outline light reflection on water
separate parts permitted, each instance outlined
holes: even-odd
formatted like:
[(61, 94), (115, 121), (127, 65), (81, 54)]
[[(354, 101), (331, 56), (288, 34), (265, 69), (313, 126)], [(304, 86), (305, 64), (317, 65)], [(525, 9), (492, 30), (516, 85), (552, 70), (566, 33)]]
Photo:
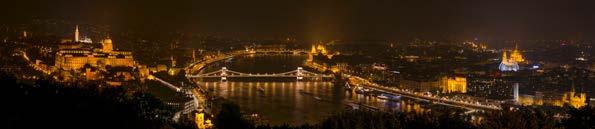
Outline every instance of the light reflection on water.
[(274, 125), (286, 123), (297, 124), (302, 124), (306, 122), (311, 123), (315, 123), (334, 113), (342, 111), (349, 108), (346, 104), (350, 102), (356, 102), (376, 107), (382, 110), (403, 111), (410, 111), (423, 112), (424, 110), (421, 105), (408, 100), (389, 101), (359, 94), (353, 94), (340, 86), (335, 87), (331, 82), (204, 82), (201, 84), (217, 95), (230, 100), (240, 105), (243, 111), (248, 114), (256, 113), (263, 119)]
[[(207, 82), (201, 81), (197, 84), (204, 86), (215, 94), (232, 101), (238, 104), (246, 114), (256, 113), (263, 120), (273, 125), (277, 125), (285, 123), (294, 124), (299, 124), (308, 123), (313, 124), (321, 120), (334, 113), (348, 109), (347, 103), (360, 103), (378, 108), (383, 110), (406, 111), (423, 111), (422, 106), (409, 100), (405, 100), (389, 101), (359, 94), (353, 93), (347, 90), (342, 86), (334, 86), (332, 82), (326, 81), (273, 81), (268, 79), (255, 81), (252, 79), (236, 79), (228, 82), (215, 81)], [(281, 56), (251, 56), (237, 57), (230, 61), (217, 63), (206, 68), (203, 72), (214, 71), (224, 66), (234, 71), (259, 73), (270, 72), (281, 72), (290, 71), (301, 65), (305, 58), (302, 56)]]
[[(327, 114), (343, 110), (345, 106), (340, 102), (341, 98), (336, 98), (333, 93), (332, 84), (329, 82), (207, 82), (203, 84), (205, 86), (217, 95), (233, 101), (240, 105), (242, 109), (247, 113), (258, 113), (264, 120), (268, 120), (272, 124), (280, 124), (285, 123), (300, 124), (306, 122), (315, 122)], [(314, 97), (318, 97), (322, 100), (318, 100)], [(299, 93), (301, 89), (304, 93)]]

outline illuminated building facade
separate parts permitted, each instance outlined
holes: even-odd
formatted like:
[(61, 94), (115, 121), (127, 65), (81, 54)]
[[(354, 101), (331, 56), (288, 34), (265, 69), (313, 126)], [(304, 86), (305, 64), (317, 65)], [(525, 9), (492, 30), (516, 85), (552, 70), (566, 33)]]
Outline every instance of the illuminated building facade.
[(518, 45), (517, 47), (516, 45), (514, 51), (513, 49), (510, 55), (510, 60), (512, 60), (518, 63), (525, 63), (525, 60), (521, 53), (518, 49)]
[(98, 67), (102, 68), (106, 66), (111, 66), (115, 67), (118, 66), (133, 67), (135, 63), (133, 59), (132, 52), (126, 51), (119, 51), (113, 50), (112, 40), (108, 38), (101, 43), (102, 47), (97, 47), (96, 44), (86, 45), (81, 42), (76, 42), (79, 38), (78, 37), (78, 25), (75, 31), (75, 42), (61, 44), (60, 43), (58, 52), (56, 53), (55, 62), (55, 67), (59, 69), (66, 70), (77, 70), (82, 68), (87, 64), (93, 67)]
[(518, 98), (518, 103), (521, 105), (527, 106), (534, 105), (546, 105), (544, 104), (561, 107), (565, 105), (568, 105), (574, 108), (580, 108), (586, 106), (587, 97), (586, 93), (579, 93), (572, 91), (564, 93), (560, 96), (550, 98), (546, 98), (541, 94), (536, 94), (535, 96), (531, 95), (520, 95)]
[(319, 44), (317, 45), (312, 45), (311, 52), (310, 50), (310, 55), (308, 61), (312, 62), (311, 61), (313, 60), (313, 56), (316, 55), (321, 54), (325, 56), (327, 56), (328, 59), (332, 59), (333, 56), (339, 54), (338, 52), (334, 53), (330, 53), (326, 48), (324, 45)]
[(444, 77), (440, 80), (444, 83), (441, 86), (442, 93), (466, 93), (467, 91), (467, 79), (464, 77), (453, 77), (455, 78), (448, 77)]
[[(545, 93), (548, 94), (552, 94), (547, 96), (542, 92), (535, 92), (535, 95), (521, 95), (514, 98), (517, 100), (517, 104), (524, 105), (522, 106), (539, 105), (537, 106), (546, 105), (556, 106), (560, 107), (567, 106), (575, 108), (581, 108), (586, 106), (589, 104), (587, 103), (588, 99), (587, 94), (583, 92), (576, 92), (575, 90), (574, 81), (571, 86), (570, 91), (565, 92), (562, 94), (555, 93), (559, 91), (555, 91), (551, 93)], [(514, 92), (515, 96), (519, 95), (518, 94), (518, 91)], [(518, 87), (518, 84), (514, 85)]]
[(315, 55), (321, 54), (326, 55), (327, 53), (326, 48), (324, 46), (320, 45), (312, 45), (311, 51), (310, 51), (309, 55), (308, 62), (312, 62)]
[(112, 41), (109, 37), (102, 42), (102, 50), (105, 52), (112, 52), (113, 50), (113, 46)]
[(520, 69), (519, 64), (520, 63), (526, 63), (526, 61), (520, 51), (519, 51), (517, 46), (515, 46), (515, 49), (511, 51), (510, 56), (510, 58), (508, 58), (506, 51), (503, 51), (502, 60), (498, 68), (499, 68), (500, 71), (517, 71)]
[(209, 129), (213, 128), (213, 124), (212, 124), (211, 120), (205, 118), (205, 114), (203, 113), (195, 113), (195, 124), (196, 124), (198, 129)]
[[(499, 68), (500, 71), (518, 71), (520, 68), (518, 64), (518, 62), (517, 62), (513, 59), (512, 58), (508, 58), (506, 51), (503, 51), (502, 60), (498, 68)], [(522, 59), (522, 56), (521, 57)]]
[(332, 53), (328, 51), (324, 45), (320, 44), (316, 45), (312, 45), (311, 50), (308, 57), (306, 65), (309, 67), (314, 68), (320, 71), (325, 71), (329, 70), (334, 73), (336, 73), (340, 72), (341, 69), (340, 66), (336, 65), (330, 66), (326, 64), (321, 64), (314, 62), (314, 56), (320, 55), (324, 56), (328, 59), (330, 59), (334, 58), (332, 57), (341, 53), (337, 52)]
[(408, 89), (421, 92), (440, 91), (442, 93), (467, 93), (467, 79), (464, 77), (451, 77), (445, 76), (435, 80), (423, 80), (419, 81), (411, 80), (401, 80), (399, 81), (399, 85), (401, 88)]
[(329, 53), (328, 52), (324, 46), (320, 44), (316, 45), (312, 45), (311, 52), (312, 53), (316, 53), (314, 54), (320, 53), (325, 55)]
[(554, 104), (554, 105), (559, 106), (563, 106), (564, 104), (568, 104), (573, 107), (576, 108), (580, 108), (587, 105), (586, 104), (587, 97), (585, 93), (577, 93), (573, 91), (571, 91), (566, 93), (565, 93), (559, 101), (555, 101)]

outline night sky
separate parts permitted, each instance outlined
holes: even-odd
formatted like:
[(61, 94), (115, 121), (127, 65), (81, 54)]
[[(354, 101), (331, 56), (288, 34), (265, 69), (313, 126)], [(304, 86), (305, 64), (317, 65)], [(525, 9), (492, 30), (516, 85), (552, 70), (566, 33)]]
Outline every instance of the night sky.
[(110, 25), (115, 28), (126, 28), (139, 30), (195, 32), (228, 36), (250, 37), (257, 38), (270, 38), (290, 36), (307, 40), (323, 40), (336, 39), (349, 40), (386, 39), (390, 40), (418, 38), (425, 39), (457, 39), (461, 40), (477, 38), (494, 40), (525, 39), (595, 39), (595, 2), (591, 0), (537, 0), (533, 1), (499, 0), (490, 1), (478, 0), (461, 1), (453, 0), (380, 0), (338, 1), (314, 0), (310, 1), (294, 0), (144, 0), (16, 0), (10, 1), (4, 0), (0, 9), (2, 17), (0, 22), (22, 22), (35, 17), (50, 18), (62, 18), (81, 23), (86, 23)]

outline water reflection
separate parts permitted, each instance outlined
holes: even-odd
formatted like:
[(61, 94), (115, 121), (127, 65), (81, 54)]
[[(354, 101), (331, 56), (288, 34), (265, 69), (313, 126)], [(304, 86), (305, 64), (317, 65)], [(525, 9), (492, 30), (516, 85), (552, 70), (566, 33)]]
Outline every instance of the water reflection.
[[(388, 111), (412, 111), (421, 113), (427, 111), (427, 104), (421, 104), (415, 101), (403, 99), (391, 100), (391, 101), (372, 96), (365, 96), (361, 94), (357, 94), (345, 88), (341, 85), (335, 86), (332, 82), (318, 81), (296, 81), (292, 79), (278, 81), (274, 79), (236, 78), (229, 81), (220, 81), (216, 79), (210, 81), (201, 80), (197, 82), (200, 85), (204, 86), (214, 94), (232, 101), (238, 104), (246, 114), (258, 114), (259, 118), (265, 122), (275, 125), (287, 123), (292, 124), (315, 123), (335, 113), (348, 109), (352, 109), (354, 105), (359, 105), (361, 110), (374, 109)], [(303, 64), (305, 60), (305, 56), (274, 55), (272, 56), (249, 56), (237, 57), (230, 61), (226, 62), (219, 62), (207, 67), (203, 72), (207, 72), (217, 70), (222, 67), (226, 67), (236, 71), (258, 73), (267, 73), (293, 70)]]
[(331, 82), (205, 82), (204, 85), (215, 94), (238, 103), (244, 111), (251, 114), (254, 113), (260, 114), (263, 119), (268, 120), (273, 124), (289, 123), (300, 124), (306, 122), (314, 122), (320, 120), (321, 116), (338, 111), (342, 110), (344, 107), (341, 102), (341, 98), (337, 98), (333, 97), (333, 89)]
[(207, 89), (217, 95), (235, 102), (241, 106), (245, 113), (250, 114), (258, 114), (262, 120), (275, 125), (286, 123), (296, 124), (311, 123), (317, 122), (334, 113), (352, 108), (348, 104), (361, 104), (360, 109), (364, 110), (365, 106), (376, 108), (377, 110), (390, 111), (400, 111), (422, 113), (429, 111), (426, 106), (415, 101), (406, 99), (390, 100), (372, 96), (367, 96), (346, 90), (341, 86), (335, 86), (330, 82), (222, 82), (219, 81), (215, 82), (201, 82)]

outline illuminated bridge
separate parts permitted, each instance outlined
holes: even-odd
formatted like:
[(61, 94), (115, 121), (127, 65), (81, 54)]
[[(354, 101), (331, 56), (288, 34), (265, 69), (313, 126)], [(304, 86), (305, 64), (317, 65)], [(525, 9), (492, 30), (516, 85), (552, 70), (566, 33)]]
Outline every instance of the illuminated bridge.
[(304, 78), (332, 78), (332, 75), (320, 74), (304, 70), (302, 67), (298, 67), (296, 70), (280, 73), (244, 73), (230, 70), (225, 67), (223, 67), (219, 70), (202, 74), (191, 75), (191, 74), (186, 75), (186, 77), (191, 78), (221, 78), (221, 80), (227, 80), (228, 77), (272, 77), (277, 78), (290, 77), (298, 79), (296, 80), (301, 80)]
[(199, 60), (189, 64), (184, 68), (187, 74), (195, 71), (199, 71), (205, 66), (208, 64), (237, 56), (253, 54), (308, 54), (309, 52), (304, 50), (296, 49), (258, 49), (254, 50), (242, 50), (230, 52), (222, 54), (219, 54), (213, 57), (207, 58), (203, 60)]
[(404, 96), (410, 98), (418, 100), (426, 101), (430, 101), (434, 103), (448, 106), (457, 107), (473, 110), (502, 110), (501, 106), (497, 103), (480, 103), (479, 101), (465, 100), (455, 99), (446, 97), (442, 97), (433, 95), (428, 95), (421, 93), (395, 88), (392, 88), (380, 85), (363, 78), (349, 75), (351, 77), (350, 81), (358, 86), (361, 86), (367, 88), (376, 90), (387, 93), (392, 93)]

